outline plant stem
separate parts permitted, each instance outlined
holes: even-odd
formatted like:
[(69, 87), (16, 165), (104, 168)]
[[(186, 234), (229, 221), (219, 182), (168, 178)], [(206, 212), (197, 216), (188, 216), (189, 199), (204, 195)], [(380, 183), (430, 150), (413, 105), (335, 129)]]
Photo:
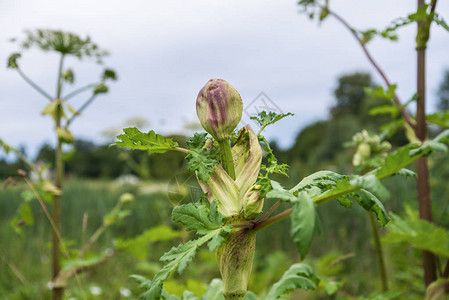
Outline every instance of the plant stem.
[(75, 118), (81, 114), (83, 110), (89, 106), (95, 99), (97, 95), (95, 94), (94, 94), (75, 112), (67, 122), (65, 126), (66, 130), (68, 128), (71, 123), (72, 123)]
[(383, 292), (389, 291), (388, 290), (388, 280), (387, 275), (384, 258), (383, 255), (382, 245), (380, 241), (379, 232), (379, 230), (377, 226), (373, 212), (368, 212), (371, 226), (372, 230), (374, 243), (377, 257), (380, 276), (381, 277), (382, 287)]
[(230, 177), (234, 180), (235, 180), (235, 171), (233, 162), (231, 149), (230, 142), (229, 140), (223, 140), (225, 141), (220, 141), (218, 142), (220, 147), (222, 162), (224, 168)]
[(259, 222), (261, 222), (268, 218), (279, 206), (281, 204), (281, 200), (279, 200), (273, 204), (273, 205), (266, 213), (266, 214), (261, 217), (258, 221)]
[(66, 101), (67, 100), (77, 95), (78, 94), (88, 90), (92, 88), (98, 84), (100, 83), (92, 83), (71, 92), (65, 96), (63, 97)]
[(24, 73), (20, 68), (17, 68), (19, 75), (39, 93), (50, 101), (52, 101), (53, 100), (51, 96), (35, 83), (26, 75)]
[[(426, 101), (425, 94), (426, 90), (425, 77), (425, 69), (426, 65), (425, 60), (426, 52), (426, 48), (421, 46), (416, 48), (417, 54), (417, 113), (415, 133), (422, 143), (425, 141), (427, 136), (426, 115)], [(415, 163), (417, 174), (417, 180), (418, 202), (420, 217), (422, 219), (432, 222), (432, 207), (430, 191), (429, 172), (428, 166), (426, 158), (423, 157), (418, 159)], [(436, 267), (435, 258), (433, 254), (427, 251), (423, 251), (423, 255), (422, 260), (424, 272), (424, 281), (426, 286), (429, 286), (432, 282), (436, 280)], [(426, 4), (424, 0), (418, 0), (417, 3), (418, 7), (422, 7)], [(417, 31), (419, 35), (422, 24), (423, 25), (421, 20), (417, 25)], [(435, 1), (432, 7), (434, 10)]]
[(264, 228), (280, 221), (290, 216), (290, 214), (293, 212), (293, 208), (290, 208), (268, 219), (264, 220), (261, 222), (256, 222), (254, 227), (254, 231), (258, 231)]
[[(57, 278), (60, 271), (59, 242), (58, 232), (60, 232), (61, 224), (61, 195), (55, 195), (53, 201), (53, 216), (52, 216), (55, 226), (52, 236), (53, 245), (52, 250), (52, 272), (53, 280)], [(55, 152), (55, 184), (58, 189), (62, 191), (62, 187), (64, 167), (62, 147), (62, 142), (58, 135), (57, 138), (57, 146)], [(62, 54), (60, 60), (57, 79), (57, 88), (56, 99), (60, 99), (63, 84), (62, 79), (62, 71), (64, 58), (64, 54)], [(59, 287), (53, 287), (53, 300), (62, 300), (63, 289)], [(61, 109), (57, 109), (56, 112), (55, 130), (61, 128), (61, 117), (62, 119)]]

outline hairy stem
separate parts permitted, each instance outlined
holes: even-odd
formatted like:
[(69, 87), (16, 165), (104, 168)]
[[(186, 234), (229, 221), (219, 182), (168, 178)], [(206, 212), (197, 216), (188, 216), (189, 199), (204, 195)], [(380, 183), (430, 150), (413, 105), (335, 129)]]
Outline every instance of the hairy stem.
[(382, 245), (380, 241), (379, 230), (377, 226), (373, 212), (368, 212), (371, 226), (373, 235), (373, 239), (375, 247), (378, 263), (379, 271), (381, 279), (382, 285), (382, 289), (384, 292), (388, 291), (388, 280), (385, 263), (383, 253)]
[(233, 162), (231, 149), (230, 142), (229, 140), (223, 140), (225, 141), (220, 141), (218, 142), (220, 147), (222, 162), (224, 168), (230, 177), (234, 180), (235, 180), (235, 171)]

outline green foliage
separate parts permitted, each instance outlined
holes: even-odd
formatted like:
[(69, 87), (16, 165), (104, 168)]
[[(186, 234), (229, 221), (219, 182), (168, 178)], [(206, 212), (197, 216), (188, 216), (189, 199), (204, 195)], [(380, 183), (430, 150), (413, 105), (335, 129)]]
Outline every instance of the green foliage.
[(173, 248), (162, 256), (161, 261), (168, 262), (154, 277), (150, 284), (146, 286), (147, 291), (141, 297), (144, 299), (159, 299), (162, 292), (162, 287), (163, 283), (171, 273), (177, 270), (180, 275), (188, 264), (194, 257), (198, 251), (199, 247), (208, 242), (209, 250), (212, 251), (224, 241), (224, 236), (231, 231), (232, 226), (222, 226), (223, 217), (217, 211), (214, 201), (209, 211), (205, 205), (197, 203), (182, 205), (174, 209), (172, 217), (174, 221), (185, 225), (188, 230), (195, 230), (203, 236), (195, 240), (191, 240), (185, 243)]
[(112, 144), (124, 148), (129, 148), (133, 150), (143, 150), (148, 152), (148, 154), (158, 153), (162, 153), (166, 152), (170, 150), (174, 150), (178, 145), (177, 143), (172, 141), (172, 139), (167, 139), (151, 130), (147, 133), (144, 133), (133, 127), (123, 129), (124, 133), (117, 136), (120, 141), (114, 143)]
[(288, 116), (293, 116), (293, 114), (292, 113), (282, 114), (278, 114), (274, 112), (270, 112), (262, 111), (257, 116), (249, 118), (256, 121), (257, 121), (261, 127), (259, 131), (259, 133), (269, 125), (271, 125)]
[[(163, 281), (166, 280), (171, 273), (177, 270), (180, 275), (187, 266), (189, 262), (191, 262), (197, 253), (200, 246), (213, 239), (221, 233), (221, 229), (217, 229), (209, 232), (205, 235), (195, 240), (191, 240), (185, 243), (173, 248), (161, 257), (161, 261), (168, 262), (154, 277), (151, 281), (151, 284), (146, 281), (143, 287), (148, 290), (140, 296), (142, 299), (149, 300), (159, 299), (161, 297)], [(136, 279), (135, 274), (132, 278)]]
[(440, 227), (419, 218), (416, 214), (410, 207), (406, 207), (406, 216), (402, 218), (392, 213), (392, 221), (387, 225), (388, 233), (383, 239), (384, 242), (390, 243), (405, 242), (412, 245), (418, 249), (428, 251), (442, 257), (449, 258), (449, 234), (447, 229)]
[(279, 174), (286, 176), (288, 176), (287, 172), (288, 166), (287, 164), (278, 164), (278, 161), (273, 152), (267, 141), (263, 136), (259, 135), (259, 140), (264, 142), (265, 146), (264, 148), (268, 165), (261, 164), (261, 170), (266, 172), (265, 173), (264, 177), (269, 177), (267, 176), (274, 173)]
[[(426, 115), (426, 120), (429, 122), (442, 127), (449, 128), (449, 110), (444, 110), (446, 111), (442, 111), (431, 114)], [(449, 104), (448, 107), (449, 109)]]
[(320, 281), (319, 279), (310, 266), (302, 263), (298, 263), (293, 265), (285, 272), (280, 280), (272, 286), (267, 296), (267, 299), (278, 299), (290, 293), (296, 289), (316, 289), (316, 288)]
[(212, 230), (215, 230), (221, 227), (223, 219), (223, 216), (217, 212), (215, 202), (213, 202), (211, 206), (211, 211), (205, 204), (191, 203), (187, 204), (178, 206), (173, 209), (172, 216), (173, 221), (179, 223), (183, 224), (187, 230), (196, 230), (197, 234), (203, 235), (206, 234)]
[(12, 69), (16, 69), (18, 68), (18, 64), (17, 61), (21, 56), (21, 54), (19, 53), (12, 53), (9, 57), (7, 63), (7, 67)]
[[(213, 167), (219, 164), (218, 163), (217, 160), (219, 156), (219, 153), (217, 149), (211, 149), (210, 151), (204, 148), (191, 148), (186, 158), (189, 161), (187, 166), (189, 171), (193, 172), (197, 172), (198, 178), (205, 182), (207, 182), (211, 176), (214, 171)], [(198, 136), (195, 139), (190, 141), (191, 142), (190, 147), (194, 145), (199, 145), (199, 140), (197, 140)]]
[(314, 235), (316, 231), (318, 219), (318, 216), (316, 212), (315, 204), (310, 196), (306, 192), (301, 192), (298, 196), (298, 200), (294, 203), (293, 210), (291, 217), (291, 235), (295, 243), (300, 254), (302, 259), (304, 259), (308, 252), (312, 243)]
[(160, 241), (167, 241), (181, 236), (181, 232), (176, 231), (169, 227), (164, 225), (160, 225), (149, 229), (145, 231), (140, 235), (136, 237), (128, 239), (122, 239), (120, 238), (115, 241), (115, 246), (118, 250), (125, 251), (130, 253), (137, 258), (141, 260), (145, 260), (148, 255), (148, 246), (152, 243)]

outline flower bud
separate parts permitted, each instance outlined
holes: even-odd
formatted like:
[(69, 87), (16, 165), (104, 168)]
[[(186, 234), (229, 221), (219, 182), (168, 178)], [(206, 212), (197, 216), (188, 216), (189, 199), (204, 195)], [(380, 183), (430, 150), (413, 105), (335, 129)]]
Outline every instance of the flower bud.
[(204, 87), (200, 91), (197, 98), (196, 107), (198, 117), (203, 128), (214, 137), (215, 140), (220, 141), (230, 139), (242, 116), (243, 106), (242, 100), (237, 90), (224, 80), (220, 79), (210, 79)]
[(253, 185), (255, 186), (251, 187), (245, 195), (242, 201), (244, 213), (246, 219), (252, 219), (256, 217), (262, 210), (263, 209), (264, 199), (260, 199), (260, 189), (263, 187), (260, 185)]

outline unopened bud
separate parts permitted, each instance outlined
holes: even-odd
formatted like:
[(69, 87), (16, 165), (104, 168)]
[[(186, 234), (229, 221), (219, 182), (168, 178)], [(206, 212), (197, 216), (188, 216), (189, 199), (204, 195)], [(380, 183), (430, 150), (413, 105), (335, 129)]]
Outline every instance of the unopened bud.
[(261, 186), (259, 185), (253, 185), (255, 186), (251, 187), (245, 195), (243, 199), (243, 207), (246, 220), (247, 219), (252, 219), (258, 215), (262, 210), (263, 209), (264, 199), (260, 199), (260, 192)]
[(214, 137), (215, 140), (220, 141), (230, 139), (242, 116), (243, 106), (242, 100), (237, 90), (224, 80), (220, 79), (210, 79), (204, 87), (200, 91), (197, 98), (196, 107), (198, 117), (203, 128)]

